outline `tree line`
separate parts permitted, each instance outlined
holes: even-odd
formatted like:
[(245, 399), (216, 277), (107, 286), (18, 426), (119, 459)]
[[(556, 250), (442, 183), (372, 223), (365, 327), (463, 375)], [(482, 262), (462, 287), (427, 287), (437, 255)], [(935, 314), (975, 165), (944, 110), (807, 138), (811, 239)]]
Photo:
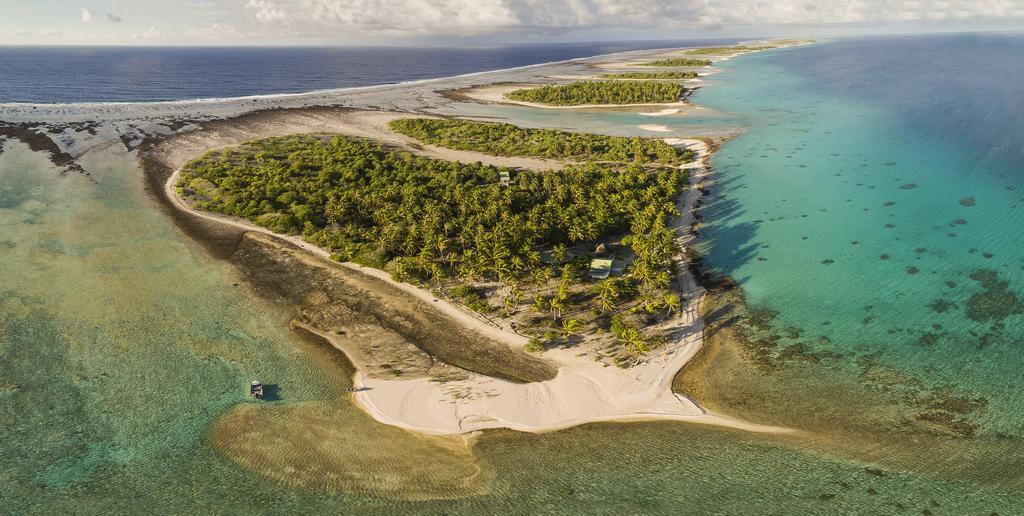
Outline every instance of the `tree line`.
[(646, 80), (673, 80), (692, 79), (698, 77), (697, 71), (673, 71), (671, 72), (636, 72), (607, 74), (603, 74), (599, 77), (606, 79), (623, 79)]
[(561, 106), (567, 106), (591, 104), (625, 104), (668, 103), (680, 101), (687, 89), (680, 84), (654, 81), (581, 81), (562, 85), (549, 85), (535, 88), (515, 90), (506, 94), (507, 99)]
[(670, 146), (660, 139), (635, 137), (623, 137), (581, 133), (560, 130), (524, 128), (505, 123), (490, 123), (452, 119), (404, 118), (391, 121), (388, 126), (396, 132), (415, 138), (425, 143), (452, 149), (474, 151), (500, 156), (519, 156), (584, 161), (627, 163), (655, 163), (674, 166), (690, 161), (694, 155), (691, 151)]
[[(558, 267), (540, 260), (542, 248), (571, 246), (625, 233), (637, 256), (638, 281), (653, 288), (665, 287), (676, 249), (664, 221), (676, 212), (675, 201), (685, 185), (685, 172), (675, 167), (647, 168), (636, 162), (619, 168), (589, 163), (549, 172), (517, 171), (475, 163), (458, 163), (422, 157), (363, 139), (333, 135), (301, 135), (260, 140), (229, 149), (210, 152), (186, 164), (176, 187), (196, 208), (241, 217), (279, 233), (300, 234), (309, 242), (332, 251), (334, 257), (388, 270), (401, 279), (437, 280), (450, 277), (518, 282), (536, 275), (537, 270)], [(512, 185), (504, 188), (498, 180), (502, 169), (515, 177)]]
[(706, 59), (682, 58), (667, 58), (643, 63), (637, 66), (675, 67), (698, 67), (711, 66), (713, 61)]
[(689, 55), (708, 55), (723, 54), (739, 52), (746, 52), (771, 49), (777, 47), (773, 46), (756, 46), (736, 45), (734, 46), (727, 46), (705, 47), (697, 48), (686, 51), (685, 53)]

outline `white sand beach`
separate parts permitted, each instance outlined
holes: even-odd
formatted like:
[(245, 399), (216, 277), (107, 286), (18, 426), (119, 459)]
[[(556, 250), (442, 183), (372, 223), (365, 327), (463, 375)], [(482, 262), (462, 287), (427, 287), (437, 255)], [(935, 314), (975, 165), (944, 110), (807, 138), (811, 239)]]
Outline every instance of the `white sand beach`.
[(636, 126), (641, 129), (646, 131), (657, 132), (672, 132), (672, 129), (665, 125), (647, 124), (643, 124), (643, 125)]

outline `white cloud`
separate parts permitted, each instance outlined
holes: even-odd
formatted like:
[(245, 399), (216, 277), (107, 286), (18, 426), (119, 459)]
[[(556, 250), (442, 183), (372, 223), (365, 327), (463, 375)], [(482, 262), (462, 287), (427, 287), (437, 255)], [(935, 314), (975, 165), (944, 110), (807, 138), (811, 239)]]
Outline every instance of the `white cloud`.
[(95, 21), (99, 21), (101, 19), (111, 23), (121, 23), (123, 18), (113, 13), (96, 10), (93, 10), (86, 8), (81, 9), (80, 18), (81, 22), (86, 23), (91, 23)]
[(43, 37), (62, 37), (64, 34), (60, 31), (52, 28), (47, 30), (40, 33), (39, 35)]
[(248, 0), (244, 6), (246, 17), (253, 24), (244, 26), (245, 31), (266, 36), (299, 33), (310, 36), (322, 36), (343, 33), (437, 35), (481, 34), (496, 31), (543, 32), (609, 28), (643, 29), (648, 28), (676, 29), (747, 25), (821, 25), (848, 23), (925, 21), (949, 18), (966, 19), (991, 19), (1024, 18), (1024, 0), (780, 0), (408, 0)]
[(240, 39), (245, 35), (232, 25), (223, 23), (213, 23), (191, 29), (186, 32), (186, 36), (191, 39), (206, 40), (221, 40)]
[(164, 38), (162, 33), (156, 26), (151, 26), (148, 30), (142, 33), (134, 35), (134, 39), (147, 40), (158, 40)]
[(245, 9), (251, 13), (260, 23), (276, 23), (286, 21), (288, 17), (287, 13), (273, 2), (269, 0), (250, 0), (245, 4)]

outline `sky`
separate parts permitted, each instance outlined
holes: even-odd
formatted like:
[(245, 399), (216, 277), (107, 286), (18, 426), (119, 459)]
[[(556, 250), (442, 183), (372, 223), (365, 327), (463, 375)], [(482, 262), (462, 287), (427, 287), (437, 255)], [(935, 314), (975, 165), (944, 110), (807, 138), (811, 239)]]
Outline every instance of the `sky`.
[(506, 0), (0, 0), (0, 45), (383, 45), (524, 43), (533, 42), (791, 36), (820, 36), (881, 33), (976, 31), (1017, 31), (1024, 28), (1024, 0)]

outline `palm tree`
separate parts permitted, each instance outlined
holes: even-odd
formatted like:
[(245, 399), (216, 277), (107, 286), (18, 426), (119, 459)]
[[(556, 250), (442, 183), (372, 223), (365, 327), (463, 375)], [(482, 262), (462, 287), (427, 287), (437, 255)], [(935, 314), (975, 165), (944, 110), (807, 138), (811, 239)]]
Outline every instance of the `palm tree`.
[(652, 293), (647, 293), (643, 296), (644, 302), (643, 306), (645, 311), (649, 314), (653, 314), (659, 311), (663, 308), (662, 298), (656, 295), (656, 293), (650, 292)]
[(620, 293), (617, 283), (613, 280), (609, 279), (605, 279), (594, 285), (593, 289), (597, 296), (597, 301), (603, 312), (607, 312), (613, 309), (615, 305), (614, 301), (617, 299)]
[(551, 255), (553, 260), (560, 263), (565, 261), (566, 257), (567, 249), (564, 244), (557, 244), (552, 248)]
[(539, 285), (544, 285), (551, 277), (551, 269), (546, 267), (539, 267), (531, 270), (531, 275), (535, 283)]
[(521, 299), (521, 292), (517, 287), (513, 286), (510, 290), (509, 294), (504, 298), (503, 303), (507, 317), (513, 315)]
[(625, 349), (635, 360), (634, 364), (639, 362), (640, 357), (644, 356), (649, 350), (646, 340), (640, 332), (634, 328), (625, 328), (620, 334), (619, 338)]
[(574, 242), (579, 242), (584, 240), (586, 236), (585, 231), (581, 224), (577, 222), (568, 228), (568, 235), (570, 240)]
[(535, 295), (533, 301), (533, 309), (538, 313), (546, 313), (549, 305), (547, 299), (539, 295)]
[(681, 309), (681, 299), (678, 294), (674, 293), (667, 293), (663, 299), (663, 303), (667, 309), (668, 315), (671, 315), (680, 311)]
[(551, 311), (553, 320), (558, 320), (566, 307), (565, 300), (559, 297), (560, 296), (555, 296), (548, 301), (548, 305)]
[(577, 319), (565, 319), (562, 321), (562, 325), (567, 337), (570, 338), (575, 335), (579, 334), (583, 328), (583, 323)]

